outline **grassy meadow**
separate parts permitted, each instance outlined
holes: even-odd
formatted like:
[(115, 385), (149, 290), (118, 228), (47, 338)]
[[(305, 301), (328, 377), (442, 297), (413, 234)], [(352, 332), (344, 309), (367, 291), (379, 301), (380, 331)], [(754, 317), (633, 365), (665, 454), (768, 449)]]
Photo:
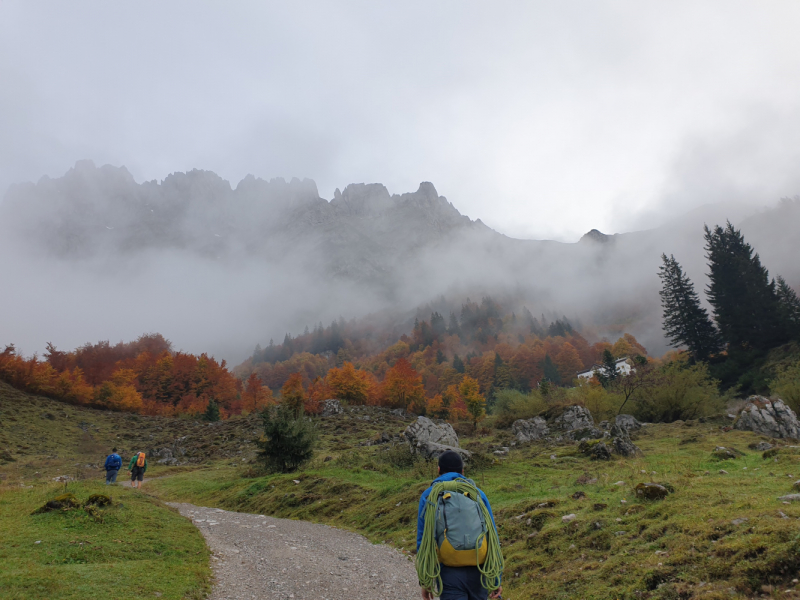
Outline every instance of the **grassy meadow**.
[[(414, 555), (418, 496), (435, 475), (435, 465), (412, 458), (404, 444), (365, 445), (385, 432), (395, 437), (413, 420), (376, 409), (355, 407), (340, 415), (319, 420), (320, 440), (313, 460), (297, 473), (263, 474), (254, 463), (257, 417), (239, 418), (214, 426), (178, 419), (141, 417), (76, 408), (22, 394), (0, 384), (0, 465), (0, 561), (0, 598), (77, 598), (200, 597), (208, 584), (208, 554), (199, 532), (161, 501), (170, 500), (325, 523), (355, 531)], [(486, 426), (474, 435), (467, 426), (460, 430), (462, 445), (476, 454), (467, 472), (487, 493), (494, 507), (506, 559), (505, 599), (698, 599), (792, 597), (800, 574), (800, 504), (784, 504), (776, 498), (793, 492), (793, 482), (800, 479), (800, 449), (784, 442), (769, 457), (748, 447), (765, 439), (749, 432), (726, 431), (728, 418), (650, 425), (633, 437), (645, 456), (597, 463), (582, 455), (576, 445), (513, 445), (510, 431)], [(110, 444), (122, 441), (126, 447), (159, 447), (180, 435), (190, 452), (181, 467), (151, 466), (143, 493), (113, 487), (114, 505), (101, 511), (102, 522), (81, 510), (34, 515), (30, 513), (65, 489), (51, 478), (64, 473), (78, 479), (67, 487), (81, 499), (106, 491), (99, 468)], [(675, 491), (661, 502), (636, 499), (633, 486), (647, 480), (667, 484)], [(745, 454), (733, 460), (716, 461), (711, 454), (717, 445), (736, 448)], [(494, 449), (511, 447), (508, 456), (494, 456)]]

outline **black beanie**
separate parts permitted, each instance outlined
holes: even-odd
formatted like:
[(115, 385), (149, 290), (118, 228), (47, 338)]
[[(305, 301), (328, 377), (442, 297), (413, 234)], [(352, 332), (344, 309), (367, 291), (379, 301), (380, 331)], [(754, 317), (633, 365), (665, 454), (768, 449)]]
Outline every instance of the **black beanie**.
[(451, 450), (447, 450), (440, 455), (438, 461), (439, 470), (441, 475), (448, 473), (463, 473), (463, 462), (461, 456), (456, 452)]

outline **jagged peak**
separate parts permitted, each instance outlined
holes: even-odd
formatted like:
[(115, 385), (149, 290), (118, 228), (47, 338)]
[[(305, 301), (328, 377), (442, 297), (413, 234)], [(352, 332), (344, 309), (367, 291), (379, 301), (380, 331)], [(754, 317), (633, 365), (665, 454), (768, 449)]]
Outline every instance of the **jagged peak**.
[(596, 229), (592, 229), (581, 237), (579, 241), (582, 243), (594, 243), (605, 244), (614, 240), (614, 236), (605, 234)]

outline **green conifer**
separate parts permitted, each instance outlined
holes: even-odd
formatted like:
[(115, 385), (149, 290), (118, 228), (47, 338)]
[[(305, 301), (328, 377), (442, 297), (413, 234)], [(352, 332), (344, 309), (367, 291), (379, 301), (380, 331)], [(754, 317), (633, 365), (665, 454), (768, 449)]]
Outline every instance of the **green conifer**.
[(722, 339), (733, 348), (750, 347), (766, 351), (787, 341), (790, 336), (783, 318), (774, 280), (770, 281), (767, 269), (761, 264), (759, 256), (744, 239), (741, 233), (728, 222), (725, 228), (717, 226), (712, 230), (705, 226), (706, 249), (710, 272), (707, 292)]
[(719, 335), (706, 310), (700, 304), (699, 298), (690, 279), (684, 273), (680, 265), (673, 256), (668, 257), (662, 253), (663, 264), (659, 270), (659, 277), (663, 283), (660, 293), (663, 310), (663, 329), (674, 347), (686, 346), (695, 360), (706, 360), (720, 349)]

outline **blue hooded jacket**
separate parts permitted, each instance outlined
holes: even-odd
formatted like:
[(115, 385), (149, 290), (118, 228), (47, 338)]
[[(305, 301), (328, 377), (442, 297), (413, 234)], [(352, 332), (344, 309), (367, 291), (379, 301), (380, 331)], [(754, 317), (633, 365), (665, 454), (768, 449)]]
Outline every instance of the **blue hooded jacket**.
[[(468, 480), (463, 474), (452, 472), (438, 476), (433, 482), (431, 486), (426, 489), (422, 494), (420, 499), (418, 513), (417, 536), (417, 551), (419, 551), (423, 535), (426, 504), (432, 485), (439, 482), (451, 481), (459, 478)], [(482, 501), (487, 508), (491, 517), (493, 526), (497, 530), (491, 506), (486, 496), (483, 491), (478, 489)]]
[(105, 462), (105, 470), (119, 470), (122, 465), (122, 459), (117, 453), (113, 453), (108, 456)]

